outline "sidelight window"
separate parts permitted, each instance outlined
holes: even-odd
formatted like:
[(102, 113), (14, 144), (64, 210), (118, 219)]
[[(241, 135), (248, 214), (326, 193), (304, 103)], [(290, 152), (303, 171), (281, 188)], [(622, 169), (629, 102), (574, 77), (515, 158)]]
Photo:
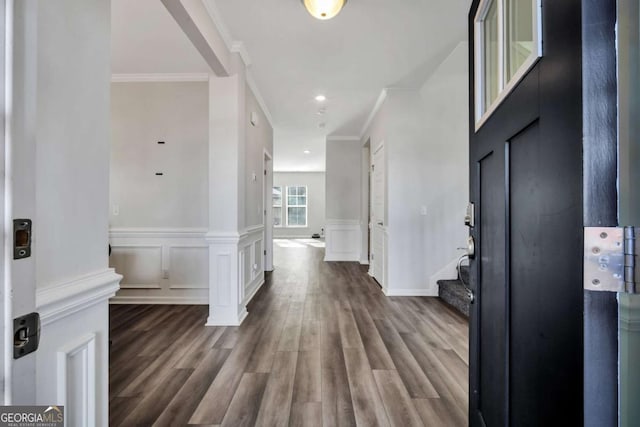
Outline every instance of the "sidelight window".
[(475, 77), (475, 117), (477, 131), (493, 112), (534, 65), (542, 55), (541, 30), (541, 0), (482, 0), (475, 17)]
[(272, 201), (273, 219), (273, 223), (274, 227), (282, 227), (283, 224), (282, 219), (282, 187), (278, 186), (274, 186), (272, 192)]

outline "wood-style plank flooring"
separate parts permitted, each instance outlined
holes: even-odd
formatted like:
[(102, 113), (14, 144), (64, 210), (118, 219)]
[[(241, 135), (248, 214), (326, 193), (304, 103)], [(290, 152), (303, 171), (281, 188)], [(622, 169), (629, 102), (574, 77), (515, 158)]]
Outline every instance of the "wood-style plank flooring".
[(202, 306), (113, 305), (110, 310), (110, 386), (109, 418), (111, 426), (174, 426), (197, 425), (246, 426), (375, 426), (466, 426), (468, 398), (468, 325), (466, 320), (436, 298), (412, 297), (384, 297), (378, 284), (366, 274), (366, 268), (356, 263), (323, 263), (323, 250), (297, 241), (284, 241), (274, 244), (276, 268), (249, 307), (249, 315), (240, 327), (204, 327), (208, 307)]

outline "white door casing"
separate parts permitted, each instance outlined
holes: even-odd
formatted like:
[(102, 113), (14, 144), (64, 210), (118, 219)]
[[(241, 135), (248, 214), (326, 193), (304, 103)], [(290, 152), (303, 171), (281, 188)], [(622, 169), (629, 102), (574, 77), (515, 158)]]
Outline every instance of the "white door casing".
[(35, 311), (36, 262), (34, 250), (30, 258), (13, 260), (13, 236), (6, 231), (13, 230), (13, 218), (35, 218), (35, 169), (33, 165), (35, 157), (36, 80), (37, 51), (32, 46), (36, 33), (37, 5), (33, 2), (6, 0), (1, 3), (5, 19), (4, 68), (5, 110), (4, 183), (3, 193), (4, 207), (4, 287), (5, 293), (4, 328), (5, 394), (4, 399), (6, 404), (24, 404), (35, 403), (36, 375), (35, 371), (36, 357), (35, 353), (13, 360), (13, 318)]
[(385, 243), (385, 196), (386, 188), (385, 184), (386, 180), (385, 173), (385, 158), (384, 143), (382, 143), (375, 148), (373, 153), (371, 166), (372, 170), (371, 213), (371, 220), (372, 246), (371, 251), (373, 259), (370, 262), (372, 275), (380, 284), (384, 289), (384, 259), (386, 255), (384, 251)]
[[(3, 180), (4, 222), (3, 333), (4, 404), (64, 405), (67, 425), (106, 426), (108, 422), (108, 301), (118, 288), (119, 276), (107, 266), (109, 111), (110, 69), (109, 51), (110, 9), (108, 0), (61, 0), (54, 3), (34, 0), (0, 0), (0, 7), (5, 13), (5, 114), (6, 122), (3, 170), (0, 176)], [(38, 351), (17, 360), (13, 360), (13, 318), (36, 311), (41, 315), (41, 336)], [(32, 256), (25, 259), (13, 260), (13, 218), (33, 219)]]

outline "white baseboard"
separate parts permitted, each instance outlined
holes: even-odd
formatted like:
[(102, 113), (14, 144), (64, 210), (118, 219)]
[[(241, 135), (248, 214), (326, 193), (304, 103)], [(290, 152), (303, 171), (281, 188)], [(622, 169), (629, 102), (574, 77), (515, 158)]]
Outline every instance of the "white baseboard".
[(431, 289), (383, 289), (384, 294), (389, 297), (393, 296), (404, 297), (427, 296), (438, 296), (437, 289), (436, 288), (435, 292)]
[(197, 297), (173, 296), (150, 296), (144, 295), (142, 296), (115, 296), (109, 300), (109, 304), (132, 304), (147, 305), (145, 304), (160, 305), (209, 305), (208, 296)]

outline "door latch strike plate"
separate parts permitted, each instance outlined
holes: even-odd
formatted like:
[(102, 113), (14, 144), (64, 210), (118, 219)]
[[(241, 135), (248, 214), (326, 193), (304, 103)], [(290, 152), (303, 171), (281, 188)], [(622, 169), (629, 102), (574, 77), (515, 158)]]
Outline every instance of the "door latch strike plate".
[(28, 314), (14, 319), (13, 323), (14, 343), (14, 348), (13, 355), (14, 359), (18, 359), (37, 350), (40, 338), (40, 318), (39, 313), (35, 312)]
[(640, 262), (638, 262), (640, 228), (632, 227), (585, 227), (584, 232), (584, 290), (634, 293), (638, 293), (638, 279), (640, 275)]

